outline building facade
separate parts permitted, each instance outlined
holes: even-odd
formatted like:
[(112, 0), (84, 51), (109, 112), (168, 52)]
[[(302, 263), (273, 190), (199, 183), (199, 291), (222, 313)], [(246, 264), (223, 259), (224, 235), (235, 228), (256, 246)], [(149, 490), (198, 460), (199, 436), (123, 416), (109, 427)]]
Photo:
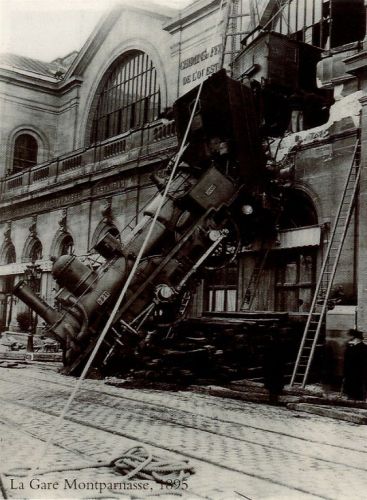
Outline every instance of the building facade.
[[(313, 0), (278, 2), (272, 0), (223, 2), (216, 0), (197, 0), (179, 13), (171, 9), (118, 5), (106, 13), (80, 52), (48, 64), (9, 54), (1, 55), (0, 68), (2, 121), (0, 127), (0, 322), (2, 330), (15, 327), (17, 313), (26, 308), (11, 295), (13, 284), (35, 265), (42, 271), (33, 284), (41, 296), (51, 303), (57, 291), (50, 275), (53, 257), (73, 252), (93, 265), (92, 247), (107, 231), (117, 237), (137, 223), (142, 209), (157, 191), (150, 174), (165, 168), (177, 147), (175, 127), (170, 108), (177, 99), (224, 65), (233, 76), (256, 89), (266, 86), (260, 108), (270, 167), (283, 174), (286, 191), (278, 221), (279, 231), (275, 242), (264, 244), (259, 237), (243, 248), (229, 267), (207, 276), (199, 285), (191, 307), (191, 315), (200, 315), (204, 311), (237, 311), (241, 310), (284, 311), (303, 316), (308, 311), (357, 140), (362, 139), (360, 190), (334, 282), (335, 294), (339, 293), (349, 322), (367, 332), (367, 206), (366, 193), (367, 77), (366, 73), (365, 8), (363, 1), (348, 2)], [(299, 88), (304, 88), (302, 109), (290, 104)], [(325, 99), (314, 108), (303, 100), (316, 96)], [(256, 288), (249, 289), (259, 264), (262, 268)], [(342, 17), (350, 13), (350, 25), (346, 28)], [(238, 10), (233, 18), (233, 3)]]

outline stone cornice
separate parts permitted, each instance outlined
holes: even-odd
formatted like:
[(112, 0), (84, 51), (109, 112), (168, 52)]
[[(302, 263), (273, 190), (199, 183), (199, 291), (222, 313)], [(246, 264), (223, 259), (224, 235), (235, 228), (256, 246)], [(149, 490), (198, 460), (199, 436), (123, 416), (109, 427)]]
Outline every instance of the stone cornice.
[(344, 64), (345, 62), (347, 72), (352, 74), (356, 74), (367, 71), (367, 50), (363, 50), (363, 51), (357, 53), (344, 59)]
[(73, 77), (66, 80), (56, 80), (52, 78), (44, 77), (32, 74), (26, 74), (20, 70), (0, 68), (0, 81), (2, 81), (17, 86), (29, 89), (45, 92), (52, 95), (61, 95), (68, 91), (75, 86), (80, 86), (83, 80), (79, 77)]
[(174, 18), (164, 25), (163, 29), (167, 31), (171, 34), (182, 28), (187, 26), (193, 22), (198, 20), (217, 10), (220, 4), (220, 0), (200, 0), (197, 2), (195, 2), (180, 12), (178, 16)]

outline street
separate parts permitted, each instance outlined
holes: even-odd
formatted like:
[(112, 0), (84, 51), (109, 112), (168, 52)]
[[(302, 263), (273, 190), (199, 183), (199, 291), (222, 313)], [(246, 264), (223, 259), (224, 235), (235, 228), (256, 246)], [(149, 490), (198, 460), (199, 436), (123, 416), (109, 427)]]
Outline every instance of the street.
[[(226, 399), (188, 391), (163, 391), (119, 388), (108, 386), (99, 380), (85, 380), (44, 456), (43, 451), (76, 380), (41, 366), (0, 368), (1, 398), (0, 417), (2, 494), (4, 498), (178, 498), (221, 500), (248, 498), (252, 500), (269, 499), (302, 499), (306, 498), (351, 499), (366, 498), (367, 484), (367, 430), (365, 426), (290, 410), (286, 408)], [(184, 481), (168, 485), (153, 481), (140, 484), (125, 480), (107, 463), (133, 446), (142, 446), (155, 456), (163, 457), (173, 463), (187, 459), (194, 472)], [(21, 477), (18, 467), (33, 467), (40, 458), (41, 475)], [(105, 466), (96, 467), (96, 462), (107, 462)], [(95, 467), (83, 468), (91, 463)]]

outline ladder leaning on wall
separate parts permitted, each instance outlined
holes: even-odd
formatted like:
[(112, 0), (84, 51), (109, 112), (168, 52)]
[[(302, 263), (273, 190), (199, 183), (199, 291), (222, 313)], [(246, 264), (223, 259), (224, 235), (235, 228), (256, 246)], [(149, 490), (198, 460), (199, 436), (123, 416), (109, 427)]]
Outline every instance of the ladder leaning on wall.
[(242, 0), (228, 0), (227, 8), (224, 20), (224, 30), (222, 50), (220, 64), (220, 68), (227, 67), (228, 74), (232, 77), (232, 66), (235, 59), (242, 47), (241, 44), (241, 40), (250, 32), (248, 28), (249, 24), (250, 12), (245, 7), (247, 3)]
[(333, 282), (354, 206), (360, 178), (360, 154), (361, 150), (360, 139), (357, 139), (354, 149), (351, 165), (348, 173), (341, 200), (335, 218), (334, 225), (323, 262), (303, 335), (294, 368), (291, 380), (290, 385), (300, 385), (305, 388), (317, 344), (324, 321)]

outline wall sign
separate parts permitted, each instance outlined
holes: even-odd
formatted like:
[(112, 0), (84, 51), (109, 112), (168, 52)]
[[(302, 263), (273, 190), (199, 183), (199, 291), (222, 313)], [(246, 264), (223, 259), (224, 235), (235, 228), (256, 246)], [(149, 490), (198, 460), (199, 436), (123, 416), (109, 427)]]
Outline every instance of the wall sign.
[(199, 84), (201, 80), (205, 79), (220, 69), (220, 62), (222, 50), (222, 41), (211, 44), (211, 47), (199, 50), (187, 57), (184, 56), (179, 66), (180, 72), (180, 84), (181, 94), (185, 93)]

